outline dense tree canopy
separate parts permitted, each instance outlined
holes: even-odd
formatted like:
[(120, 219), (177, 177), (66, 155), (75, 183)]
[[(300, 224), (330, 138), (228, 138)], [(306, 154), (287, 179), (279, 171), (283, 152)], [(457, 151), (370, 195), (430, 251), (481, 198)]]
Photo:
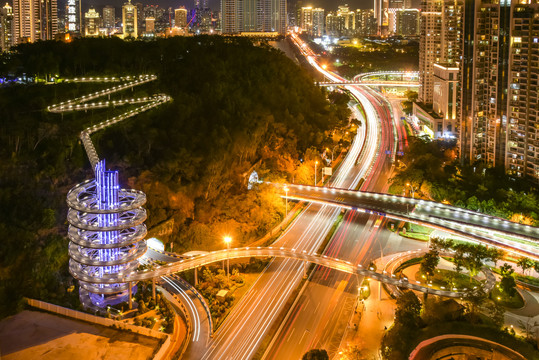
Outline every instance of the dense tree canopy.
[[(234, 247), (256, 238), (279, 222), (285, 210), (283, 201), (273, 186), (261, 184), (251, 192), (247, 190), (248, 175), (255, 169), (264, 180), (293, 179), (307, 153), (317, 157), (327, 143), (330, 128), (347, 125), (349, 113), (340, 96), (327, 94), (313, 84), (313, 79), (280, 52), (264, 44), (254, 46), (249, 39), (203, 36), (199, 37), (162, 39), (150, 42), (126, 42), (116, 39), (81, 39), (68, 44), (57, 42), (41, 42), (19, 46), (14, 54), (4, 54), (0, 61), (0, 76), (18, 76), (23, 74), (45, 78), (57, 75), (59, 79), (78, 76), (110, 76), (156, 73), (159, 77), (158, 81), (117, 96), (143, 96), (162, 92), (171, 96), (174, 101), (92, 136), (99, 154), (114, 169), (119, 169), (122, 185), (147, 192), (150, 230), (163, 223), (172, 224), (172, 232), (162, 240), (175, 243), (174, 250), (222, 248), (222, 235), (233, 235)], [(45, 112), (46, 106), (103, 88), (102, 84), (12, 85), (0, 89), (0, 185), (0, 227), (4, 236), (0, 262), (0, 303), (10, 304), (9, 311), (21, 294), (49, 299), (63, 297), (73, 283), (67, 272), (66, 208), (65, 195), (74, 184), (92, 176), (88, 161), (78, 138), (80, 130), (125, 111), (117, 108), (59, 115)]]
[(404, 165), (391, 180), (393, 184), (403, 186), (409, 183), (416, 189), (416, 193), (440, 202), (448, 202), (456, 206), (505, 218), (518, 222), (535, 225), (539, 223), (539, 205), (537, 189), (536, 185), (524, 179), (513, 178), (505, 174), (503, 167), (489, 167), (481, 163), (461, 165), (456, 159), (456, 152), (455, 143), (449, 142), (432, 140), (427, 137), (411, 137), (409, 141), (409, 147), (401, 159)]

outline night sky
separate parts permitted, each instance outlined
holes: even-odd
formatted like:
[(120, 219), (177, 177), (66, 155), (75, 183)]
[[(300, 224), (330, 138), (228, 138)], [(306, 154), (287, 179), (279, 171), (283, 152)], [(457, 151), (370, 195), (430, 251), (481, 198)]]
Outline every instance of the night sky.
[[(344, 4), (348, 4), (352, 10), (360, 8), (372, 8), (373, 4), (373, 0), (348, 0), (344, 1), (328, 0), (302, 0), (304, 6), (322, 7), (327, 10), (336, 10), (339, 5)], [(192, 9), (194, 6), (194, 0), (132, 0), (133, 4), (139, 2), (145, 5), (157, 5), (165, 7), (170, 7), (177, 8), (184, 5), (187, 9)], [(91, 6), (94, 6), (98, 12), (101, 12), (101, 8), (106, 5), (112, 5), (119, 8), (128, 0), (82, 0), (82, 7), (84, 11)], [(220, 5), (220, 0), (209, 0), (210, 9), (218, 10)], [(295, 3), (295, 0), (289, 0), (289, 6)]]

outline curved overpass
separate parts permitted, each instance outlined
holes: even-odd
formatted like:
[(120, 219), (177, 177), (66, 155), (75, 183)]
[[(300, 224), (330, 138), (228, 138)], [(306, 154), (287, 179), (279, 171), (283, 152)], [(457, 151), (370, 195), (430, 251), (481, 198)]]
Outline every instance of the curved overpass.
[(468, 237), (485, 244), (495, 246), (516, 254), (539, 260), (539, 228), (516, 223), (503, 219), (473, 211), (435, 202), (387, 194), (375, 193), (334, 188), (306, 186), (300, 185), (288, 185), (288, 198), (302, 201), (322, 203), (375, 214), (398, 220), (410, 222), (435, 228), (461, 236)]
[[(323, 255), (308, 254), (305, 250), (301, 251), (294, 249), (266, 247), (247, 247), (216, 251), (171, 263), (155, 269), (132, 272), (128, 274), (121, 273), (106, 275), (98, 279), (90, 279), (94, 282), (104, 284), (134, 282), (145, 280), (188, 270), (213, 263), (231, 259), (258, 257), (274, 257), (287, 258), (304, 261), (344, 272), (363, 276), (392, 285), (441, 296), (457, 298), (465, 296), (468, 289), (462, 289), (454, 291), (450, 291), (433, 289), (417, 281), (411, 283), (406, 279), (398, 279), (395, 275), (384, 272), (380, 273), (370, 269), (365, 268), (361, 265)], [(490, 291), (495, 282), (493, 273), (485, 270), (484, 272), (487, 278), (485, 290)], [(87, 281), (84, 275), (79, 272), (73, 272), (79, 281)]]
[(359, 85), (382, 86), (396, 86), (415, 87), (419, 87), (418, 72), (390, 71), (384, 72), (372, 72), (356, 75), (353, 80), (337, 80), (321, 82), (318, 83), (319, 86), (336, 86)]

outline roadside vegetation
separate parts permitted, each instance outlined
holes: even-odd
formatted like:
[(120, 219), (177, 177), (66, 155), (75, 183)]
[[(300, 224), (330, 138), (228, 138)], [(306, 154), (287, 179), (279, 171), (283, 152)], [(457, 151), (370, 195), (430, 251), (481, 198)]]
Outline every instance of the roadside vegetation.
[[(463, 304), (451, 299), (441, 299), (437, 297), (430, 297), (422, 303), (412, 291), (407, 291), (397, 299), (397, 307), (395, 313), (395, 322), (382, 339), (381, 348), (382, 358), (388, 360), (406, 360), (411, 351), (422, 341), (437, 336), (447, 334), (464, 334), (484, 338), (504, 345), (520, 353), (527, 359), (539, 359), (539, 353), (533, 334), (525, 338), (517, 337), (512, 329), (503, 328), (504, 310), (499, 304), (487, 299), (485, 294), (478, 292), (466, 298)], [(486, 309), (486, 316), (483, 312), (482, 309)]]
[(457, 160), (457, 150), (454, 142), (432, 140), (427, 137), (410, 137), (409, 142), (409, 147), (400, 161), (404, 164), (389, 181), (395, 186), (409, 190), (410, 186), (414, 187), (416, 197), (420, 196), (432, 200), (451, 204), (455, 206), (511, 220), (517, 222), (536, 226), (539, 225), (539, 197), (537, 187), (525, 179), (513, 178), (505, 174), (504, 168), (494, 167), (489, 167), (479, 163), (468, 165), (460, 165)]
[[(98, 152), (110, 168), (120, 170), (121, 186), (139, 189), (147, 192), (148, 226), (151, 234), (162, 225), (168, 229), (160, 238), (175, 251), (216, 249), (223, 247), (223, 235), (232, 236), (234, 248), (256, 239), (280, 222), (286, 210), (278, 189), (263, 183), (254, 184), (253, 192), (248, 190), (249, 176), (255, 170), (262, 181), (313, 183), (315, 161), (322, 163), (324, 148), (341, 149), (344, 144), (334, 143), (331, 131), (349, 126), (348, 96), (338, 93), (329, 93), (315, 86), (312, 78), (279, 51), (264, 44), (254, 46), (248, 38), (198, 36), (191, 38), (178, 37), (147, 42), (125, 42), (118, 39), (80, 39), (68, 44), (60, 42), (41, 42), (21, 45), (12, 53), (0, 56), (0, 75), (69, 78), (87, 76), (116, 76), (154, 73), (159, 77), (157, 81), (140, 87), (128, 95), (151, 95), (161, 91), (173, 97), (173, 101), (93, 136)], [(78, 305), (76, 284), (68, 272), (65, 195), (72, 186), (93, 176), (83, 148), (78, 138), (80, 131), (123, 109), (109, 109), (60, 115), (45, 112), (47, 106), (109, 86), (100, 84), (12, 85), (0, 88), (0, 225), (4, 239), (0, 257), (0, 313), (0, 318), (14, 311), (22, 295), (74, 308)]]

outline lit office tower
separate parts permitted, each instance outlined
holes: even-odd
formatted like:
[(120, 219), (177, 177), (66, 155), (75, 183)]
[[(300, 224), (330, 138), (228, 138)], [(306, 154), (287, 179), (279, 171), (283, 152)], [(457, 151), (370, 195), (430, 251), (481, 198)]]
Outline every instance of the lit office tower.
[(14, 45), (13, 28), (13, 16), (12, 7), (7, 4), (4, 7), (0, 8), (0, 52), (6, 51)]
[(108, 5), (103, 8), (103, 27), (110, 29), (114, 28), (116, 23), (115, 18), (115, 7)]
[(57, 32), (57, 7), (56, 0), (13, 0), (13, 16), (14, 38), (16, 43), (31, 42), (39, 40), (52, 40)]
[(420, 17), (418, 9), (407, 9), (398, 11), (396, 15), (397, 31), (396, 30), (397, 35), (406, 36), (417, 36), (419, 33), (419, 23)]
[(187, 26), (187, 11), (185, 7), (182, 7), (178, 9), (175, 9), (174, 14), (175, 12), (175, 27), (182, 28), (186, 28)]
[(539, 182), (539, 99), (538, 94), (539, 60), (539, 4), (536, 0), (533, 4), (521, 5), (517, 3), (512, 5), (511, 28), (512, 32), (508, 71), (509, 75), (508, 114), (509, 119), (507, 127), (507, 142), (505, 164), (507, 171), (514, 176), (531, 178), (534, 182)]
[(127, 0), (129, 1), (123, 5), (122, 10), (123, 37), (126, 38), (130, 37), (137, 38), (138, 34), (137, 6), (131, 4), (131, 0)]
[(94, 37), (99, 36), (100, 16), (98, 12), (96, 12), (94, 8), (90, 8), (85, 14), (85, 27), (84, 36), (90, 37)]
[(66, 11), (66, 32), (77, 33), (81, 31), (82, 27), (82, 19), (81, 0), (67, 0)]

